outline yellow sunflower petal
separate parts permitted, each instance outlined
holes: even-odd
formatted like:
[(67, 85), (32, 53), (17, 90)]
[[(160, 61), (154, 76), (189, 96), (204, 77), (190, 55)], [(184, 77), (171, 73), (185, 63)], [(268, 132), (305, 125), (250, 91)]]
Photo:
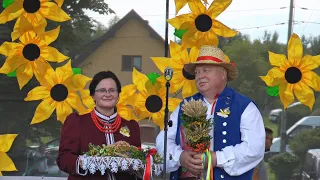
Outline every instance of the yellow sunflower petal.
[(52, 2), (45, 2), (47, 3), (43, 3), (41, 8), (40, 10), (44, 17), (45, 17), (53, 21), (61, 22), (66, 21), (71, 19), (58, 5)]
[(69, 57), (66, 56), (61, 53), (55, 48), (48, 46), (41, 48), (41, 57), (42, 57), (46, 60), (52, 62), (57, 62), (59, 63), (64, 61), (68, 59)]
[(50, 97), (50, 91), (47, 87), (41, 86), (37, 86), (39, 87), (36, 87), (29, 91), (26, 98), (23, 100), (28, 101), (30, 101), (43, 99), (49, 97)]
[(271, 65), (274, 66), (280, 67), (284, 65), (285, 61), (287, 61), (286, 56), (282, 54), (278, 54), (268, 51), (269, 55), (269, 60)]
[(57, 4), (60, 8), (61, 7), (64, 1), (65, 0), (54, 0)]
[(62, 102), (58, 102), (56, 108), (57, 120), (61, 121), (63, 124), (67, 116), (71, 114), (73, 111), (70, 105), (67, 103), (63, 101)]
[(189, 63), (190, 62), (196, 62), (197, 58), (199, 54), (199, 49), (196, 47), (192, 47), (190, 51), (189, 57), (190, 57)]
[(309, 71), (313, 70), (319, 67), (319, 66), (314, 60), (313, 56), (309, 55), (305, 55), (303, 58), (299, 68), (302, 72)]
[(10, 56), (11, 54), (10, 52), (15, 49), (18, 48), (22, 48), (22, 45), (18, 43), (8, 42), (4, 42), (0, 47), (0, 54), (3, 54), (5, 56)]
[(76, 74), (72, 76), (72, 78), (71, 76), (73, 85), (77, 90), (82, 89), (86, 86), (88, 82), (92, 80), (92, 78), (90, 78), (84, 75), (80, 74)]
[(168, 104), (168, 108), (170, 112), (172, 112), (177, 108), (181, 101), (181, 99), (175, 98), (169, 98)]
[(19, 39), (23, 44), (27, 44), (28, 43), (32, 40), (35, 39), (36, 35), (37, 34), (33, 31), (29, 31), (23, 34), (23, 35), (19, 37)]
[(22, 8), (22, 4), (19, 3), (14, 1), (13, 3), (3, 10), (1, 14), (0, 15), (0, 22), (1, 24), (5, 24), (5, 23), (14, 19), (21, 15), (24, 11), (23, 6)]
[(0, 73), (7, 74), (12, 72), (22, 65), (27, 63), (29, 62), (22, 57), (20, 56), (15, 56), (13, 57), (8, 57), (3, 65), (0, 69)]
[[(168, 23), (172, 25), (174, 28), (179, 29), (180, 29), (180, 27), (183, 23), (188, 22), (192, 23), (193, 21), (193, 19), (189, 17), (189, 14), (183, 14), (178, 16), (177, 16), (174, 18), (168, 20)], [(192, 24), (189, 25), (192, 26)]]
[[(86, 112), (87, 110), (81, 101), (81, 100), (80, 96), (76, 93), (69, 93), (68, 98), (67, 97), (66, 101), (69, 105), (80, 113)], [(65, 118), (63, 121), (64, 123)]]
[(132, 75), (133, 81), (133, 82), (137, 87), (137, 89), (141, 92), (146, 90), (145, 88), (145, 84), (148, 80), (148, 77), (144, 74), (141, 73), (134, 68), (133, 69)]
[(54, 29), (43, 33), (37, 36), (39, 37), (46, 42), (47, 46), (48, 45), (55, 41), (59, 35), (60, 30), (60, 26), (58, 26), (58, 27)]
[(214, 0), (211, 4), (208, 10), (208, 14), (212, 17), (211, 18), (215, 19), (217, 17), (231, 4), (232, 0)]
[(320, 55), (316, 55), (318, 56), (312, 56), (312, 60), (317, 64), (320, 66)]
[(282, 85), (281, 83), (279, 87), (279, 91), (280, 99), (281, 101), (284, 106), (285, 110), (290, 104), (292, 104), (294, 100), (293, 90), (293, 86), (292, 84), (284, 83)]
[(6, 134), (4, 135), (0, 135), (0, 152), (8, 152), (10, 149), (13, 143), (13, 142), (17, 136), (19, 134)]
[(175, 0), (176, 14), (178, 14), (179, 10), (183, 8), (187, 3), (187, 0)]
[(118, 103), (120, 104), (124, 102), (122, 101), (124, 101), (135, 94), (137, 90), (136, 85), (132, 84), (128, 85), (127, 85), (121, 88), (121, 92), (119, 96), (120, 98)]
[(266, 76), (259, 76), (267, 85), (272, 87), (275, 86), (279, 85), (281, 83), (287, 82), (286, 81), (284, 77), (284, 74), (279, 68), (275, 67), (271, 69), (270, 69)]
[[(32, 25), (32, 30), (39, 36), (45, 32), (45, 29), (47, 25), (47, 22), (45, 18), (44, 18), (40, 15), (38, 16), (42, 18), (40, 18), (36, 21), (38, 22)], [(16, 29), (15, 27), (15, 31), (20, 31), (20, 30), (18, 25)], [(23, 20), (26, 21), (23, 23), (27, 23), (29, 24), (31, 23), (27, 20)], [(19, 20), (24, 18), (20, 17)], [(38, 12), (37, 14), (39, 14)]]
[(297, 60), (301, 60), (303, 55), (303, 48), (302, 43), (298, 35), (296, 34), (292, 34), (288, 43), (288, 60), (291, 61)]
[(216, 34), (222, 37), (234, 37), (238, 32), (231, 29), (222, 23), (216, 20), (213, 20), (213, 24), (212, 29)]
[(303, 104), (307, 106), (312, 110), (313, 106), (315, 102), (315, 99), (313, 90), (307, 85), (301, 82), (294, 85), (294, 93), (298, 100)]
[(180, 45), (172, 41), (170, 41), (170, 46), (169, 44), (170, 50), (170, 54), (171, 58), (177, 59), (181, 59), (179, 58), (181, 55), (182, 50)]
[(62, 83), (67, 79), (73, 75), (73, 73), (71, 65), (71, 61), (68, 61), (66, 64), (60, 67), (56, 68), (56, 75), (58, 79), (58, 82), (61, 83)]
[(182, 92), (182, 97), (185, 98), (193, 95), (198, 92), (198, 89), (197, 89), (195, 80), (186, 80), (186, 81), (183, 87)]
[(84, 105), (89, 109), (93, 109), (95, 107), (95, 103), (92, 97), (91, 95), (90, 97), (90, 91), (86, 89), (87, 90), (82, 90), (78, 91), (80, 92), (81, 99)]
[(39, 59), (35, 61), (34, 66), (34, 74), (36, 78), (42, 86), (52, 87), (55, 83), (53, 78), (56, 78), (55, 73), (53, 69), (48, 62), (45, 61), (41, 59)]
[(28, 83), (33, 76), (33, 70), (32, 63), (27, 63), (25, 64), (24, 64), (17, 68), (16, 74), (18, 82), (18, 83), (21, 91), (22, 87), (23, 87)]
[(14, 26), (14, 29), (12, 33), (11, 32), (12, 41), (14, 41), (24, 34), (25, 33), (29, 31), (33, 31), (34, 29), (32, 25), (25, 17), (26, 16), (20, 16), (17, 20)]
[[(194, 28), (190, 28), (192, 29), (188, 29), (188, 31), (186, 31), (186, 32), (182, 37), (182, 49), (184, 49), (194, 47), (194, 45), (198, 40), (199, 44), (204, 44), (204, 42), (199, 39), (196, 38), (195, 33), (198, 31)], [(202, 45), (197, 45), (199, 46), (195, 46), (198, 48)]]
[(160, 129), (161, 131), (164, 127), (164, 112), (161, 111), (157, 113), (153, 113), (152, 115), (152, 119), (154, 123), (160, 127)]
[(13, 162), (9, 156), (4, 152), (0, 152), (0, 171), (17, 171), (17, 170)]
[(56, 103), (53, 99), (49, 98), (45, 99), (44, 99), (37, 107), (35, 111), (34, 115), (32, 119), (31, 124), (34, 124), (42, 122), (45, 120), (47, 120), (52, 114), (56, 107)]
[(194, 13), (199, 15), (205, 12), (206, 10), (206, 8), (201, 1), (189, 1), (188, 3), (190, 10)]
[(170, 58), (162, 57), (151, 57), (151, 58), (157, 67), (161, 72), (164, 72), (165, 68), (167, 68), (169, 66), (171, 58), (170, 60)]
[(138, 119), (133, 110), (133, 109), (127, 106), (123, 105), (119, 105), (118, 107), (117, 105), (117, 111), (121, 117), (127, 120), (136, 120)]
[(308, 72), (302, 72), (303, 76), (301, 81), (305, 83), (307, 85), (311, 87), (316, 91), (320, 91), (320, 78), (315, 72), (311, 71), (306, 71)]

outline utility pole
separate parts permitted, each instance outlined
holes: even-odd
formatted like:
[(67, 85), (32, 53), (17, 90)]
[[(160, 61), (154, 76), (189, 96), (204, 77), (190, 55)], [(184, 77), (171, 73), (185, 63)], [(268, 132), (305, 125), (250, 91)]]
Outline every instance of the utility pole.
[[(283, 107), (283, 110), (281, 116), (281, 141), (280, 152), (285, 152), (287, 142), (286, 125), (286, 111)], [(290, 5), (289, 18), (288, 29), (288, 33), (287, 42), (289, 42), (292, 33), (293, 17), (293, 8), (294, 0), (290, 0)], [(288, 45), (287, 46), (288, 48)]]

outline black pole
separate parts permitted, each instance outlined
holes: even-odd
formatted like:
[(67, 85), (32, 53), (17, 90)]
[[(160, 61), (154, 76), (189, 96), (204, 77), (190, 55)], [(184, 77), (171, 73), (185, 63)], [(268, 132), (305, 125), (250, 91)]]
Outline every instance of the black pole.
[(169, 18), (169, 0), (166, 0), (166, 16), (165, 23), (166, 21), (165, 26), (165, 57), (168, 57), (169, 48), (168, 39), (168, 21), (167, 21)]
[(167, 152), (167, 139), (168, 123), (171, 128), (171, 125), (168, 120), (169, 118), (168, 100), (169, 98), (169, 90), (170, 84), (168, 80), (166, 83), (166, 105), (165, 109), (164, 124), (164, 158), (163, 175), (163, 179), (165, 180), (166, 178), (166, 168)]
[[(168, 121), (168, 115), (169, 111), (168, 108), (169, 90), (170, 84), (168, 80), (166, 83), (166, 104), (164, 122), (164, 156), (163, 173), (163, 180), (166, 180), (166, 169), (167, 151), (167, 139)], [(169, 48), (168, 39), (168, 21), (167, 21), (169, 18), (169, 0), (166, 0), (166, 7), (165, 30), (165, 57), (168, 57)]]

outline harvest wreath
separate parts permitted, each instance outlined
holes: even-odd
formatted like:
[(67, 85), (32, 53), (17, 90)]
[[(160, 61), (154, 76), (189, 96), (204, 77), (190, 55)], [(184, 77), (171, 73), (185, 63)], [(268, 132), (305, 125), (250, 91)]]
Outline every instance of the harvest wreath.
[(100, 171), (103, 176), (108, 168), (112, 173), (117, 173), (119, 169), (123, 171), (127, 171), (132, 168), (135, 171), (144, 170), (144, 177), (148, 177), (152, 176), (152, 171), (154, 171), (157, 176), (161, 174), (161, 165), (163, 160), (161, 156), (157, 152), (155, 148), (144, 150), (131, 145), (123, 141), (119, 141), (114, 144), (110, 145), (105, 145), (105, 144), (96, 146), (90, 143), (89, 146), (89, 151), (80, 156), (79, 159), (82, 163), (82, 170), (88, 170), (92, 174), (96, 173), (96, 171)]

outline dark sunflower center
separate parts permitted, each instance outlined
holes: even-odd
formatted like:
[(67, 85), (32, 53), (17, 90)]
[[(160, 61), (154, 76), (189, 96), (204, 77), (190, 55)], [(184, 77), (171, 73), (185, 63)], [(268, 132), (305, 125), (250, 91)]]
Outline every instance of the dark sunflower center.
[(198, 30), (202, 32), (205, 32), (211, 29), (212, 25), (212, 20), (209, 16), (205, 14), (202, 14), (198, 16), (195, 20), (195, 25), (197, 29)]
[(183, 67), (182, 72), (183, 76), (188, 80), (194, 80), (195, 78), (195, 76), (191, 74), (186, 71), (185, 70)]
[(155, 95), (151, 95), (146, 99), (145, 106), (146, 108), (149, 112), (154, 113), (155, 113), (161, 110), (162, 106), (163, 105), (162, 100), (159, 96)]
[(291, 67), (287, 69), (285, 73), (285, 78), (288, 83), (293, 84), (298, 83), (302, 78), (302, 74), (300, 70), (298, 68), (294, 67)]
[(40, 49), (37, 45), (33, 44), (26, 44), (28, 45), (24, 46), (23, 51), (23, 56), (30, 61), (33, 61), (37, 59), (38, 57), (39, 59), (40, 53)]
[(24, 0), (23, 5), (24, 10), (28, 13), (33, 13), (37, 12), (40, 8), (40, 1), (38, 0)]
[(56, 101), (63, 101), (67, 98), (68, 94), (68, 89), (62, 84), (57, 84), (53, 87), (52, 88), (50, 92), (51, 98)]

